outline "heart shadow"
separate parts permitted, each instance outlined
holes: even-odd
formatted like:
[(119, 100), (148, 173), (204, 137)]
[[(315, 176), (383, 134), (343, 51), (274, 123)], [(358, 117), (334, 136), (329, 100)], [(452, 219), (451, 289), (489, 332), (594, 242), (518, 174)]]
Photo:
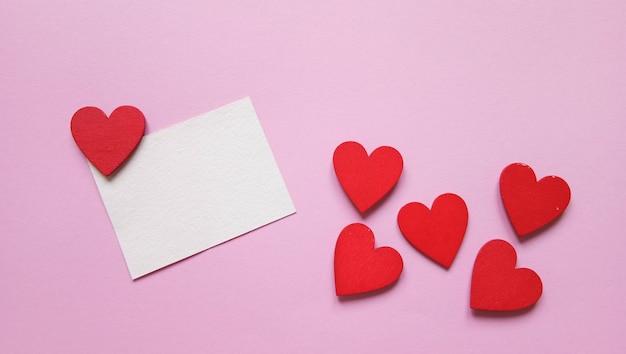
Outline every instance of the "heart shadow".
[(491, 318), (509, 318), (521, 316), (527, 314), (535, 308), (536, 304), (534, 304), (526, 308), (512, 311), (494, 311), (482, 310), (472, 309), (472, 313), (474, 317)]
[(389, 291), (397, 285), (399, 279), (391, 284), (383, 288), (376, 290), (364, 293), (351, 295), (337, 296), (339, 303), (345, 302), (345, 303), (354, 301), (356, 300), (369, 298), (378, 296)]

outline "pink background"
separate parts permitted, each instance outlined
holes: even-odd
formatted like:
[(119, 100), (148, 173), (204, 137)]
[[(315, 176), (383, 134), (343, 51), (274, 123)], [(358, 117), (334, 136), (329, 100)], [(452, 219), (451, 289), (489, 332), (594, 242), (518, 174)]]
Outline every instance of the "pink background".
[[(626, 132), (626, 1), (518, 1), (496, 2), (388, 1), (386, 5), (328, 1), (188, 1), (184, 2), (74, 1), (2, 1), (0, 17), (0, 352), (156, 353), (163, 352), (354, 352), (626, 352), (625, 214)], [(299, 213), (134, 282), (130, 278), (119, 246), (87, 165), (69, 133), (70, 116), (81, 106), (96, 105), (108, 113), (121, 104), (134, 104), (146, 114), (148, 134), (250, 95)], [(532, 310), (513, 316), (480, 316), (469, 309), (470, 272), (478, 249), (492, 238), (506, 239), (518, 250), (519, 266), (533, 268), (543, 279), (544, 295)], [(339, 231), (351, 222), (364, 222), (375, 231), (377, 245), (391, 245), (402, 254), (406, 268), (397, 284), (386, 292), (342, 301), (333, 294), (333, 249)], [(539, 235), (521, 243), (514, 235), (499, 200), (498, 179), (502, 168), (516, 160), (530, 164), (540, 176), (555, 174), (569, 181), (573, 198), (562, 219)], [(430, 204), (437, 194), (454, 191), (465, 199), (471, 213), (466, 238), (449, 272), (423, 257), (402, 238), (395, 221), (398, 209), (410, 200)], [(343, 140), (359, 140), (369, 151), (380, 145), (394, 145), (404, 156), (405, 169), (397, 188), (375, 211), (362, 218), (341, 191), (332, 169), (332, 151)]]

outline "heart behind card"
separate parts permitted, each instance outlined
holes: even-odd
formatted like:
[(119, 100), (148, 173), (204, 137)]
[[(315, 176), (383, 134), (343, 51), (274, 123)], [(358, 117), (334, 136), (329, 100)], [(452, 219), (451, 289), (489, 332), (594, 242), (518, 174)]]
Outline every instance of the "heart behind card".
[(96, 107), (83, 107), (74, 114), (71, 121), (71, 129), (74, 140), (87, 159), (105, 176), (109, 176), (127, 159), (137, 146), (143, 137), (145, 129), (145, 117), (139, 109), (131, 106), (120, 106), (114, 110), (108, 119), (104, 112)]

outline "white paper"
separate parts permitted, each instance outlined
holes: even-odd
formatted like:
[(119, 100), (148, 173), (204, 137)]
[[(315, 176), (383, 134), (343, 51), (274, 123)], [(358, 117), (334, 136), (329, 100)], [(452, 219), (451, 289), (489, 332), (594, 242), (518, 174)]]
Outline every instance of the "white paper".
[(295, 209), (250, 100), (246, 98), (161, 131), (144, 136), (136, 150), (109, 180), (91, 165), (91, 170), (116, 233), (132, 278), (137, 278), (294, 213)]

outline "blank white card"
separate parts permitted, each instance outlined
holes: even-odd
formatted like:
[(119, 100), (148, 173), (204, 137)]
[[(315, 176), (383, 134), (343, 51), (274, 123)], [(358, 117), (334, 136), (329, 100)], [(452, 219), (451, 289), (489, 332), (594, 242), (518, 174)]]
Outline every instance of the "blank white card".
[(131, 277), (135, 279), (294, 213), (295, 209), (250, 100), (246, 98), (163, 130), (144, 136), (136, 150), (111, 178), (107, 178), (91, 165), (91, 170), (122, 249)]

